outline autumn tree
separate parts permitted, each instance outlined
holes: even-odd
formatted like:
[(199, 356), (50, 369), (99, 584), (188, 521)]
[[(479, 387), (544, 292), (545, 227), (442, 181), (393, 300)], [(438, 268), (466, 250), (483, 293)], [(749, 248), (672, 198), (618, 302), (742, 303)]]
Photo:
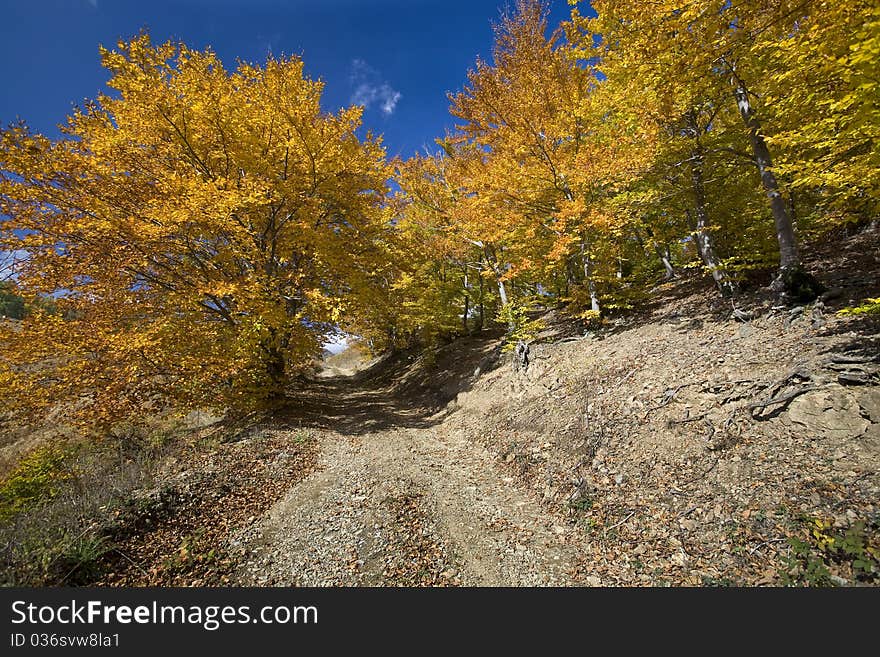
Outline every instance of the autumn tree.
[(604, 244), (600, 225), (605, 216), (592, 212), (588, 205), (599, 188), (595, 142), (586, 137), (595, 128), (594, 117), (584, 105), (595, 82), (591, 69), (574, 65), (559, 46), (560, 31), (548, 34), (547, 7), (535, 0), (521, 0), (513, 13), (505, 14), (496, 26), (491, 64), (480, 59), (468, 75), (468, 83), (460, 93), (451, 96), (453, 116), (459, 119), (458, 134), (483, 153), (482, 169), (472, 185), (475, 195), (483, 200), (485, 217), (507, 218), (507, 236), (519, 232), (527, 241), (517, 240), (507, 252), (517, 256), (506, 263), (509, 278), (517, 273), (545, 284), (560, 268), (565, 271), (568, 260), (577, 258), (581, 274), (577, 278), (587, 286), (593, 311), (599, 312), (598, 281)]
[[(810, 3), (796, 2), (767, 3), (755, 0), (732, 4), (723, 0), (685, 5), (669, 2), (659, 2), (644, 6), (612, 0), (599, 0), (593, 4), (598, 14), (597, 18), (584, 17), (574, 12), (572, 22), (589, 38), (601, 34), (605, 60), (626, 62), (616, 69), (661, 93), (663, 103), (684, 120), (686, 132), (693, 136), (709, 132), (720, 133), (721, 124), (730, 136), (737, 130), (736, 142), (745, 142), (745, 149), (726, 147), (731, 158), (744, 158), (754, 167), (774, 225), (779, 257), (779, 272), (774, 283), (778, 292), (791, 291), (798, 286), (807, 294), (814, 294), (819, 285), (802, 270), (790, 204), (775, 169), (768, 139), (770, 110), (761, 102), (766, 90), (772, 88), (775, 71), (767, 70), (761, 50), (766, 43), (776, 41), (797, 28)], [(706, 155), (703, 146), (696, 143), (691, 158), (695, 205), (700, 206), (699, 174)], [(701, 122), (699, 113), (706, 107), (716, 119)], [(727, 120), (735, 109), (739, 124), (736, 128)]]
[(405, 252), (401, 260), (401, 274), (395, 284), (395, 292), (400, 298), (396, 325), (402, 333), (416, 336), (423, 342), (430, 343), (438, 338), (483, 328), (488, 294), (484, 284), (481, 251), (466, 234), (461, 216), (464, 193), (452, 157), (440, 149), (434, 155), (418, 156), (397, 163), (395, 178), (402, 191), (396, 197), (397, 228), (400, 234), (399, 242)]
[[(435, 309), (459, 295), (468, 303), (466, 265), (452, 278), (446, 273), (471, 257), (467, 244), (477, 247), (503, 307), (536, 290), (591, 308), (625, 308), (648, 289), (657, 275), (674, 277), (677, 264), (691, 267), (696, 256), (724, 295), (732, 295), (751, 270), (778, 269), (771, 286), (783, 299), (811, 300), (821, 287), (802, 267), (798, 234), (834, 223), (836, 213), (870, 217), (875, 213), (876, 85), (867, 68), (876, 44), (876, 10), (813, 2), (717, 1), (687, 4), (659, 1), (647, 5), (613, 0), (596, 0), (588, 17), (573, 9), (571, 20), (555, 31), (548, 26), (546, 6), (537, 0), (521, 0), (496, 24), (491, 62), (478, 59), (461, 92), (450, 95), (457, 131), (443, 139), (443, 175), (437, 175), (438, 160), (415, 159), (402, 186), (409, 216), (424, 232), (434, 278), (422, 278), (417, 286), (435, 292), (423, 306)], [(810, 62), (815, 53), (822, 53), (822, 65)]]
[(773, 72), (764, 88), (763, 104), (769, 108), (775, 130), (768, 138), (771, 147), (778, 149), (777, 169), (793, 191), (819, 212), (812, 218), (818, 227), (826, 229), (842, 223), (875, 221), (880, 209), (880, 82), (877, 75), (877, 63), (880, 58), (880, 5), (862, 0), (847, 3), (812, 2), (800, 13), (794, 26), (757, 46), (756, 51), (767, 69)]
[(65, 400), (82, 415), (105, 421), (149, 401), (169, 399), (180, 405), (208, 404), (247, 407), (281, 396), (294, 374), (310, 366), (329, 330), (380, 323), (392, 274), (386, 253), (394, 239), (384, 201), (389, 170), (379, 139), (357, 136), (362, 109), (356, 106), (328, 114), (320, 106), (322, 83), (305, 77), (299, 58), (269, 59), (263, 67), (242, 63), (230, 73), (211, 51), (200, 52), (171, 42), (156, 46), (144, 35), (100, 53), (113, 89), (72, 114), (57, 141), (35, 134), (22, 124), (11, 126), (0, 134), (0, 211), (8, 217), (0, 226), (0, 248), (26, 253), (17, 283), (27, 297), (54, 297), (56, 312), (35, 312), (15, 331), (0, 329), (0, 382), (4, 397), (23, 411)]
[[(561, 30), (549, 31), (546, 6), (534, 0), (522, 0), (496, 24), (491, 63), (478, 59), (461, 92), (450, 95), (452, 115), (458, 120), (456, 131), (439, 142), (444, 149), (438, 158), (415, 158), (402, 167), (398, 181), (408, 202), (406, 216), (456, 247), (455, 261), (467, 261), (462, 271), (465, 286), (474, 280), (466, 274), (475, 261), (480, 270), (480, 299), (486, 300), (482, 280), (490, 281), (509, 329), (513, 330), (522, 308), (537, 291), (543, 297), (568, 298), (598, 318), (602, 294), (612, 307), (624, 307), (615, 296), (626, 283), (623, 270), (630, 267), (630, 251), (640, 248), (631, 223), (638, 218), (618, 200), (654, 145), (651, 132), (612, 105), (600, 92), (595, 67), (564, 44)], [(435, 252), (449, 265), (449, 252), (445, 248)]]

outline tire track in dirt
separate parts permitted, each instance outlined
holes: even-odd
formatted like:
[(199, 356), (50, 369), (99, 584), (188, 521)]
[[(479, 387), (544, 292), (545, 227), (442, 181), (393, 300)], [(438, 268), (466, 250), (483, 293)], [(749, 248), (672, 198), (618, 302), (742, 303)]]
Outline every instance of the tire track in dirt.
[(489, 452), (441, 423), (427, 428), (393, 428), (357, 436), (323, 433), (321, 469), (297, 484), (263, 519), (238, 540), (247, 557), (240, 571), (242, 584), (322, 586), (397, 585), (532, 586), (573, 584), (571, 572), (577, 562), (578, 544), (571, 526), (548, 514), (532, 496), (498, 471)]

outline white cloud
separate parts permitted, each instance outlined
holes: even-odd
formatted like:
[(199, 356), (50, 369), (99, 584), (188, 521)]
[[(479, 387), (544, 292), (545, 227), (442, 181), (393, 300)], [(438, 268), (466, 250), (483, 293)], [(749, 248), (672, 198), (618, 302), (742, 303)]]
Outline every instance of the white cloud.
[(98, 5), (98, 0), (88, 0), (89, 4), (94, 8), (97, 9)]
[(350, 79), (353, 91), (349, 102), (358, 105), (363, 105), (366, 110), (375, 104), (384, 115), (389, 116), (394, 112), (398, 103), (402, 97), (401, 93), (393, 88), (387, 81), (383, 80), (380, 74), (363, 60), (357, 59), (352, 61)]
[(395, 110), (396, 106), (402, 95), (399, 91), (388, 88), (387, 92), (384, 87), (381, 91), (382, 100), (381, 109), (385, 114), (390, 115)]
[(375, 103), (378, 103), (380, 109), (386, 116), (391, 114), (395, 111), (396, 106), (402, 95), (387, 84), (383, 84), (379, 86), (375, 86), (365, 83), (358, 86), (352, 95), (351, 102), (368, 108)]

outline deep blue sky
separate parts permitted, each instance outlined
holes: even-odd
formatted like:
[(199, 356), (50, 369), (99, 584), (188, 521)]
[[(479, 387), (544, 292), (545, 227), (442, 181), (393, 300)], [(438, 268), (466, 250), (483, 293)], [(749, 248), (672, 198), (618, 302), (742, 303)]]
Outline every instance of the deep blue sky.
[[(72, 106), (103, 91), (107, 76), (99, 63), (98, 44), (109, 46), (146, 28), (156, 42), (175, 37), (196, 48), (213, 47), (229, 70), (238, 58), (256, 63), (265, 61), (267, 52), (302, 55), (309, 75), (326, 81), (324, 107), (332, 111), (356, 99), (369, 102), (364, 121), (366, 126), (384, 135), (389, 155), (410, 156), (452, 126), (445, 92), (459, 90), (478, 53), (488, 58), (492, 42), (491, 22), (497, 19), (503, 0), (0, 0), (0, 80), (0, 122), (4, 125), (21, 117), (34, 129), (53, 137)], [(566, 0), (551, 0), (551, 25), (556, 25), (570, 14)]]

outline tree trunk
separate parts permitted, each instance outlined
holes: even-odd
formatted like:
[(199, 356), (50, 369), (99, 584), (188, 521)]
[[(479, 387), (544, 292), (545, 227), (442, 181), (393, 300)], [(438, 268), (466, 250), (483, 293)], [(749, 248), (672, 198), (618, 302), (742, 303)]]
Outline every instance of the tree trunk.
[(571, 286), (576, 283), (576, 272), (573, 261), (575, 257), (567, 258), (566, 265), (566, 270), (565, 289), (564, 296), (569, 297), (571, 290)]
[(283, 350), (271, 343), (264, 344), (264, 348), (266, 356), (265, 365), (265, 369), (268, 380), (268, 389), (266, 397), (269, 402), (276, 402), (284, 397), (287, 384), (286, 361)]
[(507, 306), (508, 300), (506, 289), (504, 283), (496, 273), (499, 296), (501, 300), (502, 306)]
[(697, 121), (696, 114), (693, 110), (687, 116), (689, 129), (694, 141), (690, 160), (691, 182), (696, 220), (695, 238), (702, 259), (712, 276), (719, 290), (723, 296), (728, 296), (734, 292), (734, 286), (722, 268), (713, 244), (712, 237), (708, 230), (708, 213), (703, 174), (705, 158), (704, 151), (699, 139), (699, 127)]
[(481, 270), (479, 273), (478, 271), (479, 289), (479, 316), (478, 325), (476, 329), (477, 332), (482, 331), (484, 326), (485, 316), (484, 285), (484, 283)]
[(653, 248), (655, 253), (660, 260), (666, 272), (665, 280), (670, 280), (676, 277), (675, 269), (671, 263), (671, 257), (668, 244), (661, 246), (656, 240), (650, 227), (646, 226), (646, 233), (651, 246), (647, 246), (645, 242), (637, 229), (634, 230), (633, 234), (636, 240), (646, 257), (650, 256), (650, 249)]
[(732, 293), (732, 287), (721, 267), (713, 243), (712, 237), (707, 229), (708, 217), (705, 195), (702, 179), (702, 166), (695, 161), (692, 165), (692, 186), (694, 197), (696, 221), (695, 239), (702, 259), (712, 276), (720, 292), (726, 296)]
[(748, 89), (740, 78), (734, 72), (733, 76), (734, 88), (734, 96), (741, 116), (747, 129), (750, 142), (763, 187), (770, 201), (780, 252), (780, 271), (800, 268), (800, 263), (797, 242), (789, 212), (772, 169), (772, 160), (765, 140), (760, 131), (760, 123), (750, 102)]
[(588, 286), (590, 295), (591, 303), (591, 310), (598, 313), (601, 312), (601, 309), (597, 294), (596, 288), (594, 280), (591, 277), (588, 281)]
[(484, 249), (484, 253), (486, 260), (492, 271), (495, 277), (499, 294), (501, 300), (502, 306), (506, 306), (508, 302), (507, 290), (502, 279), (503, 274), (493, 247), (487, 245)]
[(668, 256), (668, 253), (663, 250), (658, 248), (658, 254), (663, 265), (666, 271), (666, 280), (670, 280), (675, 278), (676, 276), (675, 270)]
[(469, 301), (470, 301), (468, 289), (468, 278), (467, 271), (465, 268), (464, 275), (464, 306), (462, 319), (463, 323), (463, 329), (465, 334), (467, 334), (468, 330)]
[(592, 264), (585, 242), (585, 238), (581, 243), (581, 252), (585, 281), (588, 287), (591, 303), (591, 310), (595, 312), (602, 312), (598, 298), (597, 291), (594, 279), (592, 275)]
[(814, 300), (824, 289), (820, 282), (801, 267), (796, 237), (793, 226), (793, 220), (772, 169), (772, 162), (768, 147), (761, 131), (761, 125), (751, 104), (749, 91), (743, 80), (738, 76), (733, 67), (729, 65), (734, 91), (734, 96), (741, 116), (747, 129), (756, 165), (761, 178), (762, 185), (769, 199), (777, 236), (780, 253), (780, 263), (779, 272), (770, 287), (784, 301), (808, 302)]

